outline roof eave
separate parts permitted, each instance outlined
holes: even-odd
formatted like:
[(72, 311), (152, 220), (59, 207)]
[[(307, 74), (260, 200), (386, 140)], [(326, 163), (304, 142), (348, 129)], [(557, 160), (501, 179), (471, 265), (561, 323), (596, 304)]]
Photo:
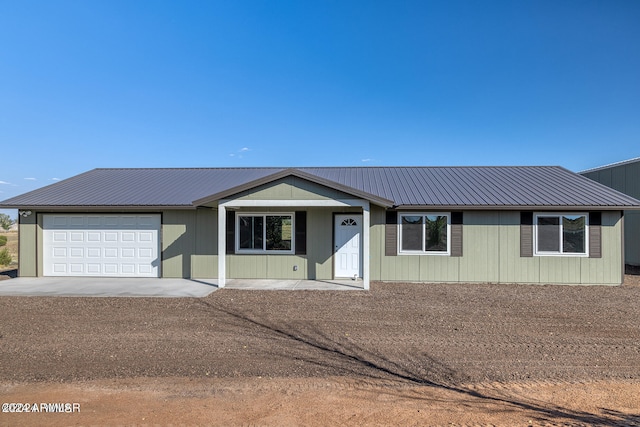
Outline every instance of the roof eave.
[(192, 210), (196, 209), (196, 206), (190, 205), (0, 205), (0, 208), (5, 209), (33, 210), (36, 211), (54, 211), (58, 212), (77, 211), (116, 211), (125, 210), (148, 211), (173, 210)]
[(556, 205), (552, 206), (548, 205), (398, 205), (393, 208), (399, 210), (426, 210), (449, 211), (474, 210), (477, 211), (496, 211), (500, 210), (513, 211), (610, 211), (633, 210), (640, 210), (640, 205), (626, 206), (598, 206), (584, 205), (580, 206), (576, 205)]

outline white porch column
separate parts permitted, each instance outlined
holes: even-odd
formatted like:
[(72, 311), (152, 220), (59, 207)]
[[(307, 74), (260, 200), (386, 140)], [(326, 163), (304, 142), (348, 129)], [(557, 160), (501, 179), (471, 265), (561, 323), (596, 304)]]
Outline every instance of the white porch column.
[(226, 209), (223, 204), (219, 204), (218, 209), (218, 287), (223, 288), (226, 283)]
[(367, 200), (363, 205), (363, 274), (363, 284), (365, 290), (369, 290), (370, 284), (370, 204)]

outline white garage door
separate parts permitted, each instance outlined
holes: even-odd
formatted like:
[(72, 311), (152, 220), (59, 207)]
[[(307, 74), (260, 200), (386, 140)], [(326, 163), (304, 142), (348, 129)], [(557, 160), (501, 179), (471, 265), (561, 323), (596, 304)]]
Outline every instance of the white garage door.
[(44, 276), (159, 277), (159, 246), (160, 214), (118, 215), (48, 214), (43, 216), (43, 270)]

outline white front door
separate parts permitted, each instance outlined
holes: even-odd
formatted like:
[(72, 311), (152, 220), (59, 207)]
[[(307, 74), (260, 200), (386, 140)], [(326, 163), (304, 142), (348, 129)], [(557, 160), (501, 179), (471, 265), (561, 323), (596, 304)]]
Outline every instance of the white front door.
[(362, 254), (360, 245), (362, 233), (362, 215), (358, 214), (352, 215), (339, 214), (341, 215), (335, 215), (335, 228), (334, 232), (335, 244), (335, 277), (346, 278), (354, 278), (362, 277), (361, 264)]

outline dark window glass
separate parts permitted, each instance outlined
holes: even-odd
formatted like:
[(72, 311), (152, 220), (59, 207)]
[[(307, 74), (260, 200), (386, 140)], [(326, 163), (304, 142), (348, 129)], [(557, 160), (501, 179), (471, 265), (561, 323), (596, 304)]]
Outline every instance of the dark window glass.
[(421, 216), (402, 216), (401, 231), (401, 239), (402, 245), (401, 250), (406, 251), (422, 251), (423, 229), (422, 221), (423, 217)]
[(425, 241), (425, 250), (428, 251), (447, 252), (447, 216), (429, 215), (425, 216), (425, 226), (426, 230)]
[(585, 253), (585, 230), (586, 220), (585, 216), (572, 215), (572, 216), (562, 216), (563, 242), (563, 253)]
[(537, 250), (541, 252), (560, 252), (560, 226), (559, 217), (543, 217), (539, 216), (537, 219)]
[(240, 238), (239, 249), (263, 250), (263, 217), (259, 216), (239, 216), (239, 240)]
[(280, 250), (285, 251), (290, 251), (292, 242), (292, 220), (291, 216), (266, 216), (266, 250), (272, 250), (276, 251)]

